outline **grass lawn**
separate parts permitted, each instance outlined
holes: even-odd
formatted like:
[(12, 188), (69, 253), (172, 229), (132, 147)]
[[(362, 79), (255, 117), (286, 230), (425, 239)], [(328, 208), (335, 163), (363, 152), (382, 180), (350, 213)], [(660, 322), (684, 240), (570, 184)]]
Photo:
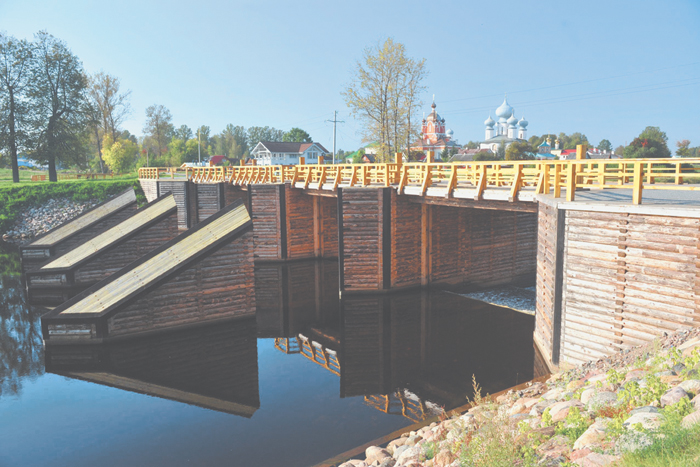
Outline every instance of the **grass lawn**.
[[(48, 178), (48, 171), (44, 171), (36, 169), (22, 169), (19, 171), (20, 177), (20, 184), (27, 183), (38, 185), (44, 183), (49, 183), (48, 181), (40, 182), (31, 182), (31, 177), (34, 175), (46, 175), (47, 180)], [(13, 184), (12, 177), (12, 169), (0, 168), (0, 186), (7, 184)], [(107, 176), (104, 180), (106, 181), (115, 180), (135, 180), (139, 177), (137, 172), (133, 172), (131, 173), (118, 175), (113, 177)], [(63, 173), (73, 173), (69, 171), (58, 171), (59, 175)], [(102, 180), (101, 178), (95, 180)]]

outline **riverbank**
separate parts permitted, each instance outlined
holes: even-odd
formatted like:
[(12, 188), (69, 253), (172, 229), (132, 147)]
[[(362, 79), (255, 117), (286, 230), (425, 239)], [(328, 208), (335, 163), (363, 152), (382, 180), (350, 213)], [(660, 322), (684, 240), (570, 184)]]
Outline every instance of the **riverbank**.
[(40, 206), (35, 206), (23, 211), (7, 231), (2, 234), (2, 239), (7, 242), (20, 243), (28, 241), (35, 237), (44, 233), (70, 220), (99, 203), (100, 200), (76, 201), (66, 198), (60, 199), (52, 199), (44, 203)]
[(545, 382), (535, 383), (521, 390), (508, 392), (494, 399), (481, 397), (477, 381), (473, 405), (467, 412), (407, 433), (383, 446), (372, 446), (366, 449), (365, 458), (346, 461), (341, 467), (380, 466), (385, 467), (532, 466), (671, 466), (700, 465), (700, 328), (663, 337), (651, 344), (627, 350), (613, 356), (553, 375)]
[(131, 187), (137, 190), (137, 199), (141, 205), (145, 200), (137, 181), (125, 179), (123, 180), (101, 180), (63, 181), (55, 183), (19, 184), (7, 184), (0, 186), (0, 238), (8, 242), (19, 243), (25, 242), (77, 216), (91, 207)]

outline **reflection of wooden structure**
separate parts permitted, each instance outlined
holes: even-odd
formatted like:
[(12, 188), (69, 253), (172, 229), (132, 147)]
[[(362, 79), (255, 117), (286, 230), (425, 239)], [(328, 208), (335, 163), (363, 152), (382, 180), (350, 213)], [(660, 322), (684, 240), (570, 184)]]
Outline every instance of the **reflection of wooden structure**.
[(46, 347), (46, 370), (52, 373), (131, 391), (151, 395), (250, 418), (260, 406), (258, 382), (257, 351), (255, 320), (251, 318), (182, 331), (177, 331), (146, 337), (99, 345), (68, 345)]
[(275, 344), (275, 348), (286, 354), (297, 354), (301, 352), (300, 346), (298, 338), (283, 338), (279, 337), (274, 339)]
[(326, 369), (335, 375), (340, 376), (340, 364), (338, 358), (337, 351), (328, 348), (315, 341), (311, 340), (300, 333), (298, 337), (300, 341), (300, 352), (303, 356)]
[(135, 212), (118, 224), (91, 238), (62, 255), (52, 259), (41, 267), (26, 273), (28, 298), (31, 302), (57, 305), (64, 302), (78, 292), (118, 271), (125, 266), (137, 260), (152, 250), (175, 237), (178, 233), (177, 222), (177, 209), (174, 196), (167, 194)]
[(401, 415), (415, 423), (422, 421), (430, 417), (437, 415), (437, 411), (429, 409), (426, 403), (417, 396), (405, 390), (398, 390), (392, 393), (384, 395), (373, 395), (364, 397), (365, 404), (376, 409), (388, 414), (394, 414)]
[(533, 378), (534, 351), (532, 344), (533, 317), (448, 293), (418, 292), (386, 296), (353, 296), (342, 299), (343, 315), (341, 346), (339, 350), (341, 367), (341, 396), (391, 394), (399, 388), (407, 388), (421, 400), (430, 400), (448, 409), (463, 404), (465, 395), (470, 395), (472, 374), (489, 394)]
[(245, 206), (239, 201), (230, 205), (196, 226), (61, 305), (41, 318), (44, 341), (49, 345), (57, 341), (72, 342), (86, 342), (119, 336), (158, 331), (174, 327), (197, 325), (212, 321), (254, 315), (254, 295), (251, 221)]
[(73, 219), (35, 238), (30, 244), (19, 247), (24, 271), (34, 270), (52, 259), (62, 255), (81, 245), (99, 234), (120, 223), (137, 211), (136, 197), (133, 188), (129, 189), (110, 199), (92, 208)]
[(309, 332), (309, 328), (313, 327), (325, 334), (337, 334), (339, 322), (338, 307), (338, 263), (331, 260), (316, 261), (312, 260), (287, 263), (255, 263), (255, 274), (256, 315), (259, 337), (294, 337), (301, 332)]

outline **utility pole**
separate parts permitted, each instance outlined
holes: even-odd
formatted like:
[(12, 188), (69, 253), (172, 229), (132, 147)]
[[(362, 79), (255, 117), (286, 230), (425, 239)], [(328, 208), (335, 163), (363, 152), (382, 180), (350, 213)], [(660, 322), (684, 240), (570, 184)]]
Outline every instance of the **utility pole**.
[(335, 160), (336, 150), (336, 124), (339, 123), (346, 123), (343, 121), (338, 121), (337, 118), (337, 111), (334, 111), (334, 119), (332, 120), (325, 120), (328, 122), (333, 122), (334, 124), (333, 145), (333, 164), (337, 163), (336, 162)]

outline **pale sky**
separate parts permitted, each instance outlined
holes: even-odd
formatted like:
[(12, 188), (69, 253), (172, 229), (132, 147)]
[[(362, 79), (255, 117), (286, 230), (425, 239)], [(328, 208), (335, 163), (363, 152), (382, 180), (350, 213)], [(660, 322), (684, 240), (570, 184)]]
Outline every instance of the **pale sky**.
[(197, 2), (52, 0), (0, 0), (0, 29), (16, 37), (29, 39), (42, 28), (66, 42), (90, 73), (102, 70), (121, 79), (123, 89), (131, 89), (132, 114), (123, 127), (141, 136), (147, 106), (160, 103), (172, 111), (174, 125), (210, 126), (214, 135), (227, 125), (270, 126), (285, 130), (295, 126), (303, 128), (331, 151), (333, 134), (333, 111), (338, 110), (338, 149), (353, 150), (361, 145), (361, 124), (351, 116), (340, 93), (350, 81), (355, 62), (362, 57), (363, 50), (389, 37), (404, 44), (411, 58), (425, 58), (428, 71), (423, 107), (427, 114), (434, 93), (438, 111), (460, 144), (485, 138), (483, 121), (501, 104), (505, 92), (519, 119), (523, 114), (530, 123), (527, 135), (582, 131), (594, 145), (606, 137), (616, 146), (629, 142), (647, 126), (658, 126), (669, 135), (669, 147), (675, 152), (675, 140), (690, 139), (692, 147), (700, 144), (700, 0), (568, 1), (422, 1), (260, 1), (254, 2), (201, 0)]

